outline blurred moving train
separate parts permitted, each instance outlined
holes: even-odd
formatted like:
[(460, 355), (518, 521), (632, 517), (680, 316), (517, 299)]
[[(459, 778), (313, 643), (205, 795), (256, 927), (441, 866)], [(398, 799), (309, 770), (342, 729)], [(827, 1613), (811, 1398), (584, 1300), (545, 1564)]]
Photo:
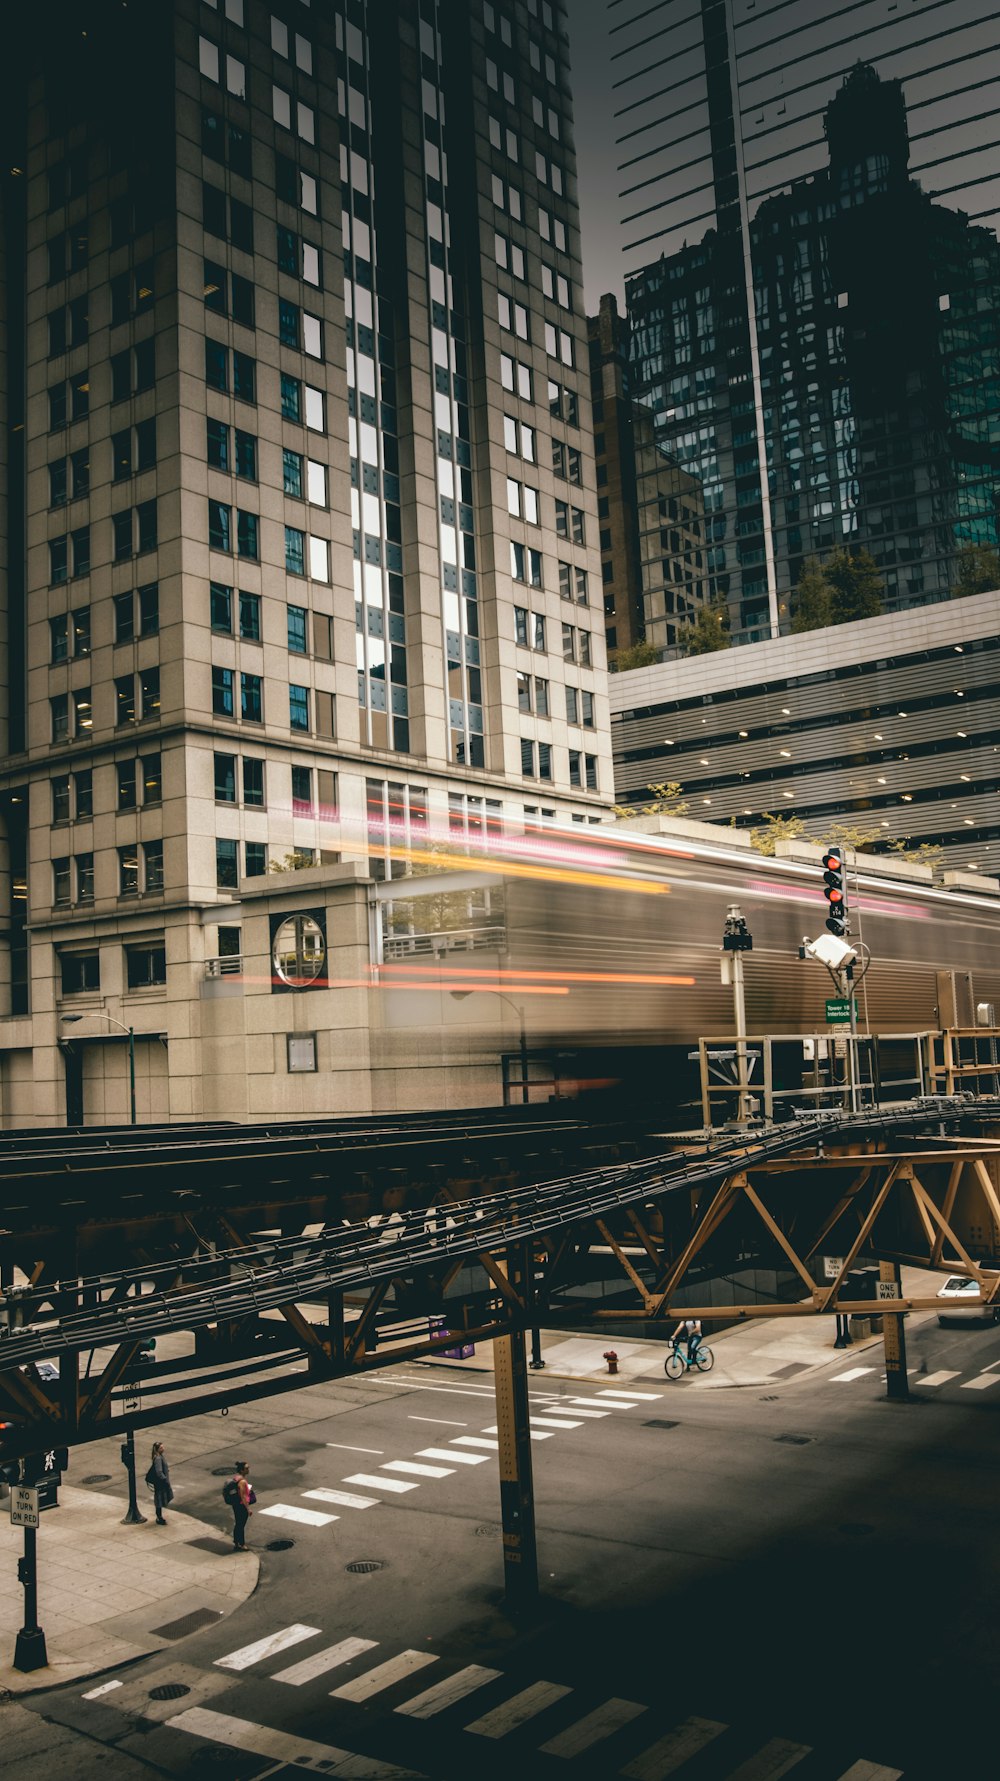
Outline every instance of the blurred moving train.
[[(476, 1021), (488, 1021), (491, 994), (497, 1027), (511, 1028), (496, 997), (515, 1007), (532, 1050), (543, 1046), (578, 1060), (581, 1077), (642, 1075), (635, 1048), (676, 1064), (702, 1036), (723, 1039), (734, 1031), (732, 990), (721, 982), (720, 960), (727, 910), (738, 904), (754, 942), (744, 958), (748, 1034), (820, 1034), (826, 1031), (826, 999), (838, 993), (823, 965), (799, 955), (802, 942), (825, 931), (822, 848), (816, 846), (815, 861), (764, 857), (703, 824), (700, 835), (674, 835), (663, 818), (659, 834), (644, 834), (625, 824), (534, 838), (532, 850), (497, 843), (486, 858), (449, 859), (444, 874), (381, 885), (383, 916), (379, 976), (383, 989), (434, 989), (459, 1001), (478, 992)], [(977, 1005), (1000, 1007), (1000, 885), (982, 892), (907, 878), (887, 860), (862, 860), (847, 873), (852, 945), (862, 954), (856, 970), (859, 1026), (873, 1033), (906, 1033), (975, 1025)]]

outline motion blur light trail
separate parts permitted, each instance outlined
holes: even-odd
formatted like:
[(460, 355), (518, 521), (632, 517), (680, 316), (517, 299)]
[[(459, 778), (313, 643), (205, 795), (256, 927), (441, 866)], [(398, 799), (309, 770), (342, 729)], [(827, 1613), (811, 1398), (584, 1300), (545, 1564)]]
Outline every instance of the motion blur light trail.
[(694, 976), (684, 976), (648, 973), (559, 970), (492, 968), (478, 968), (445, 965), (434, 962), (425, 965), (420, 963), (406, 964), (395, 961), (383, 964), (379, 969), (385, 974), (403, 972), (408, 975), (425, 974), (429, 976), (456, 976), (485, 979), (491, 982), (499, 980), (509, 985), (511, 979), (525, 980), (552, 979), (562, 983), (600, 983), (674, 987), (695, 985), (697, 980)]

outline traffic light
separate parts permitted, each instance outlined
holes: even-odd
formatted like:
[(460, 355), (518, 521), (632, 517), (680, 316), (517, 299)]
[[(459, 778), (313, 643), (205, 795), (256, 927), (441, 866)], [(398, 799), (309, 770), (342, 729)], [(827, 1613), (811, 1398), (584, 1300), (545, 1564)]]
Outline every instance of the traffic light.
[(824, 871), (824, 895), (828, 904), (826, 929), (840, 938), (849, 930), (849, 916), (847, 901), (845, 875), (842, 852), (834, 847), (829, 847), (822, 856)]

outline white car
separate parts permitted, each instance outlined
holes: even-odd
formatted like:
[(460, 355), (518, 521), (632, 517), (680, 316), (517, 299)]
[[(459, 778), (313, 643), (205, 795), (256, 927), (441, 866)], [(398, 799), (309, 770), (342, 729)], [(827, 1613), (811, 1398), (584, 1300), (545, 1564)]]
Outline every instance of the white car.
[(938, 1301), (944, 1301), (938, 1314), (939, 1324), (976, 1320), (997, 1323), (1000, 1319), (1000, 1305), (987, 1306), (979, 1303), (980, 1284), (974, 1279), (956, 1276), (948, 1279), (937, 1295)]

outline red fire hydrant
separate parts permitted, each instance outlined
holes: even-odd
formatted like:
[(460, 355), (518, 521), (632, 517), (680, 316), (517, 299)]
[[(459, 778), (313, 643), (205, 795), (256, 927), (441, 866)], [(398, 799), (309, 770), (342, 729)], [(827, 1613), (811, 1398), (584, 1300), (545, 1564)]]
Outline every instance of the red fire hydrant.
[(609, 1375), (617, 1375), (618, 1371), (618, 1355), (614, 1350), (604, 1351), (603, 1357), (608, 1364), (608, 1369)]

